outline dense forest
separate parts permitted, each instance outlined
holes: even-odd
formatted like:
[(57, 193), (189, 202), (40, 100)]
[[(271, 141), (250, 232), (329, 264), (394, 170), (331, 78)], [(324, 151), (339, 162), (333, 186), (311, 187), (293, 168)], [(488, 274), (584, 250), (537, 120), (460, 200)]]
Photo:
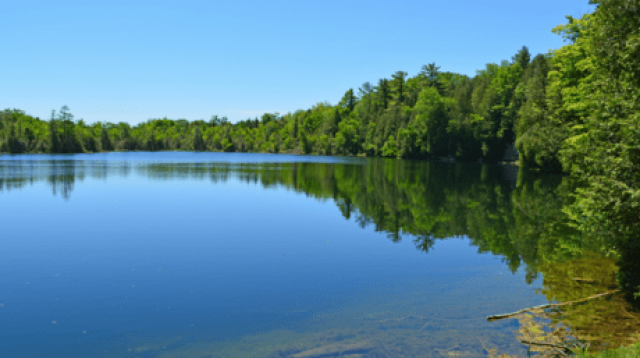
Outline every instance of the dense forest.
[(76, 121), (66, 106), (46, 120), (32, 117), (20, 110), (5, 110), (0, 113), (0, 153), (71, 153), (122, 150), (172, 150), (257, 152), (338, 155), (359, 155), (421, 159), (451, 157), (461, 161), (501, 161), (509, 151), (518, 153), (520, 167), (569, 173), (578, 180), (574, 204), (564, 209), (579, 229), (615, 244), (612, 249), (633, 252), (640, 242), (640, 55), (640, 0), (590, 0), (596, 7), (594, 11), (579, 18), (567, 17), (568, 22), (551, 30), (567, 40), (566, 45), (556, 50), (534, 56), (524, 46), (509, 60), (488, 64), (473, 77), (442, 71), (433, 63), (424, 66), (414, 78), (401, 70), (373, 84), (367, 82), (357, 89), (348, 89), (338, 104), (319, 103), (308, 109), (286, 114), (266, 113), (259, 118), (232, 123), (215, 115), (208, 121), (153, 119), (133, 127), (124, 122), (86, 124), (83, 119)]

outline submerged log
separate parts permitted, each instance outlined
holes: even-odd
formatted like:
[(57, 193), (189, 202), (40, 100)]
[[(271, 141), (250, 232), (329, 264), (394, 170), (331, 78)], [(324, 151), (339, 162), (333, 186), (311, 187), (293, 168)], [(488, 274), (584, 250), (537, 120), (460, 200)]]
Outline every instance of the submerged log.
[(561, 306), (568, 305), (585, 302), (591, 300), (604, 296), (612, 294), (621, 291), (617, 288), (616, 290), (610, 291), (585, 298), (573, 301), (565, 302), (554, 304), (549, 304), (543, 305), (527, 308), (511, 313), (491, 316), (487, 317), (487, 320), (490, 321), (498, 320), (511, 317), (529, 311), (538, 310), (542, 310), (548, 308)]
[(520, 342), (524, 344), (535, 345), (539, 346), (555, 348), (560, 350), (565, 354), (569, 353), (569, 354), (574, 352), (570, 349), (570, 347), (553, 344), (549, 343), (539, 342), (529, 341), (521, 339), (519, 339)]
[(597, 280), (585, 278), (579, 277), (574, 277), (573, 280), (580, 283), (595, 283), (596, 281)]
[(310, 358), (326, 356), (338, 355), (344, 356), (348, 354), (355, 355), (357, 358), (357, 353), (361, 351), (365, 351), (374, 347), (367, 341), (362, 342), (347, 344), (339, 343), (316, 348), (309, 350), (305, 351), (292, 355), (292, 358)]

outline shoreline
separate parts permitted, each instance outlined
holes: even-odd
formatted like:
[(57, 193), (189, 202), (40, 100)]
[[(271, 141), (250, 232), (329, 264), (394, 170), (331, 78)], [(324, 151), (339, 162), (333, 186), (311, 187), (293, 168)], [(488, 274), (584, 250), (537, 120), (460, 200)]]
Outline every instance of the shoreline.
[(481, 159), (473, 161), (456, 160), (455, 157), (450, 156), (444, 157), (420, 158), (421, 159), (411, 158), (392, 157), (372, 156), (367, 156), (366, 154), (362, 153), (355, 155), (337, 155), (315, 154), (307, 154), (299, 153), (294, 151), (290, 152), (280, 152), (276, 153), (264, 152), (244, 152), (204, 151), (182, 150), (157, 150), (153, 151), (145, 150), (115, 150), (113, 151), (85, 152), (63, 153), (34, 152), (22, 153), (16, 153), (0, 152), (0, 158), (5, 155), (9, 156), (20, 155), (63, 155), (86, 154), (115, 153), (124, 153), (149, 152), (147, 153), (180, 152), (207, 153), (234, 153), (257, 154), (292, 155), (301, 156), (316, 156), (339, 157), (366, 158), (404, 159), (405, 160), (428, 161), (454, 163), (468, 163), (489, 164), (512, 165), (519, 166), (519, 161), (506, 161), (486, 162)]

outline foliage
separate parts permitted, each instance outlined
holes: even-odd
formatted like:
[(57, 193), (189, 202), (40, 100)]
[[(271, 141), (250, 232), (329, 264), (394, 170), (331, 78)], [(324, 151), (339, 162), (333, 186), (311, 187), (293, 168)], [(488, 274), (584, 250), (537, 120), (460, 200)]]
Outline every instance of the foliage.
[(521, 49), (514, 57), (514, 64), (506, 61), (501, 66), (490, 64), (473, 79), (450, 72), (443, 72), (433, 63), (424, 66), (416, 77), (408, 77), (407, 72), (397, 71), (388, 79), (379, 79), (377, 87), (366, 81), (356, 94), (353, 89), (348, 89), (336, 107), (323, 101), (308, 109), (285, 114), (266, 113), (259, 118), (249, 119), (232, 124), (224, 117), (212, 116), (209, 121), (199, 120), (189, 122), (183, 119), (173, 120), (166, 118), (150, 119), (133, 127), (123, 122), (115, 124), (98, 122), (90, 125), (83, 120), (74, 121), (73, 116), (66, 106), (58, 113), (53, 112), (49, 123), (27, 115), (21, 110), (4, 110), (0, 119), (0, 152), (17, 153), (68, 153), (137, 150), (154, 151), (161, 150), (223, 151), (341, 155), (366, 155), (425, 159), (449, 156), (464, 160), (500, 161), (506, 147), (514, 142), (514, 120), (519, 104), (510, 100), (521, 76), (521, 66), (525, 66), (530, 56)]
[[(569, 133), (561, 152), (560, 158), (565, 169), (571, 172), (583, 185), (577, 189), (575, 204), (566, 210), (582, 231), (599, 237), (612, 249), (624, 254), (639, 253), (640, 240), (640, 127), (640, 0), (602, 0), (591, 2), (598, 6), (593, 14), (586, 15), (580, 19), (569, 18), (569, 24), (557, 27), (555, 31), (571, 38), (573, 43), (557, 51), (554, 61), (557, 70), (548, 75), (556, 81), (555, 97), (559, 98), (555, 115)], [(638, 287), (638, 278), (621, 278), (625, 285)]]

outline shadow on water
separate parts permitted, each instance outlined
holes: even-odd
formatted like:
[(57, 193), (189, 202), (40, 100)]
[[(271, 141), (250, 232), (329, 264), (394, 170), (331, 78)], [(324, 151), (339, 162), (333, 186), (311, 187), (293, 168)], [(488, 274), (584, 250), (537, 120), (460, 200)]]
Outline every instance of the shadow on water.
[[(383, 312), (358, 315), (354, 325), (337, 324), (312, 332), (299, 332), (295, 330), (276, 330), (245, 337), (238, 341), (212, 344), (199, 341), (179, 345), (168, 354), (165, 343), (151, 344), (132, 351), (130, 357), (294, 357), (298, 358), (363, 357), (459, 357), (496, 356), (500, 353), (521, 354), (526, 351), (543, 356), (555, 356), (568, 353), (567, 348), (586, 348), (597, 350), (618, 347), (640, 341), (640, 313), (631, 293), (638, 288), (638, 244), (628, 244), (625, 249), (612, 254), (601, 241), (584, 237), (570, 225), (561, 209), (572, 201), (567, 194), (575, 191), (575, 185), (569, 177), (528, 173), (514, 174), (514, 167), (510, 166), (373, 159), (358, 163), (148, 163), (97, 161), (0, 161), (0, 189), (9, 191), (46, 180), (55, 196), (58, 192), (68, 201), (75, 185), (87, 177), (106, 180), (111, 176), (139, 175), (154, 180), (208, 180), (214, 183), (224, 183), (232, 178), (248, 184), (258, 184), (266, 188), (282, 187), (318, 200), (333, 201), (342, 216), (363, 228), (371, 226), (395, 243), (409, 237), (417, 249), (429, 253), (436, 241), (466, 236), (480, 253), (489, 252), (499, 256), (514, 274), (522, 266), (526, 272), (525, 280), (529, 284), (542, 275), (544, 288), (539, 292), (551, 303), (564, 303), (556, 306), (531, 309), (496, 322), (488, 322), (483, 318), (466, 319), (416, 315), (410, 312), (399, 316)], [(517, 330), (516, 339), (510, 342), (495, 337), (495, 326), (503, 327), (505, 332)], [(603, 293), (611, 294), (588, 299)]]

